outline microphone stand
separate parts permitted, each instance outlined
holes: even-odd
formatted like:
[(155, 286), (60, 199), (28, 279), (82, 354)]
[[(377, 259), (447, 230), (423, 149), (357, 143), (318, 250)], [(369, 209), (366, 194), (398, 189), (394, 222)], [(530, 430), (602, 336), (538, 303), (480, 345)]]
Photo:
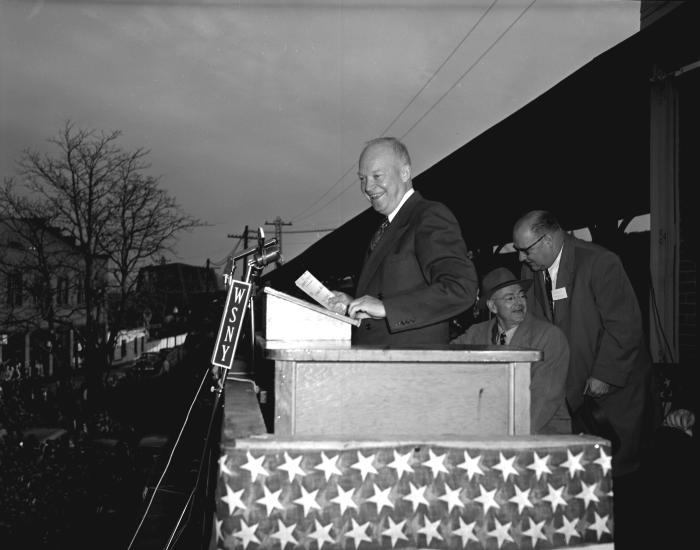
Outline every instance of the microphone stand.
[[(252, 370), (255, 358), (255, 325), (254, 302), (254, 292), (257, 281), (264, 267), (280, 259), (280, 251), (277, 238), (273, 238), (265, 242), (264, 235), (260, 227), (257, 246), (242, 251), (236, 255), (231, 257), (231, 267), (228, 277), (228, 285), (233, 286), (233, 277), (237, 260), (247, 257), (245, 274), (242, 282), (250, 285), (250, 294), (246, 306), (243, 311), (244, 316), (246, 310), (250, 309), (250, 336), (251, 368)], [(223, 390), (223, 384), (228, 375), (229, 368), (225, 368), (226, 374), (220, 378), (218, 386), (214, 391), (220, 394)], [(231, 367), (237, 350), (233, 349), (232, 354)], [(225, 310), (222, 316), (222, 323), (227, 313)]]

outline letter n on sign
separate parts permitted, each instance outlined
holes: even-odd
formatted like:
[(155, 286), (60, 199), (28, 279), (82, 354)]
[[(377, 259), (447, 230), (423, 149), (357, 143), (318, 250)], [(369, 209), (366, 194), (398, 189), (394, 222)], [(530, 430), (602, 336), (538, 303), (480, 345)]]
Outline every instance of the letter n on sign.
[(211, 361), (213, 365), (228, 369), (232, 368), (236, 349), (251, 289), (251, 283), (235, 280), (231, 280), (223, 314)]

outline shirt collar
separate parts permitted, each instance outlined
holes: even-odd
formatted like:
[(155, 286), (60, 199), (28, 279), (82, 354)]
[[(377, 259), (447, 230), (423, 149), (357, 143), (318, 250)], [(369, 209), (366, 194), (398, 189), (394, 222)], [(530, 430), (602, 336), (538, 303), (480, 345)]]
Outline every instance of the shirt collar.
[(400, 209), (403, 205), (414, 192), (414, 188), (409, 188), (406, 192), (398, 205), (387, 217), (390, 223), (395, 217)]
[(555, 260), (552, 264), (548, 269), (552, 283), (552, 288), (556, 288), (556, 282), (562, 254), (563, 248), (563, 244)]

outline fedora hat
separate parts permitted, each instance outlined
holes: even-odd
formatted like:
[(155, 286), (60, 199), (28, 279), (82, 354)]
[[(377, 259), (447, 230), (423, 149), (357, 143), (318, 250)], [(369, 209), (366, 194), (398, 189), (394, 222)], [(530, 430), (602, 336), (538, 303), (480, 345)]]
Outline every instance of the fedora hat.
[(533, 281), (532, 279), (519, 279), (508, 269), (504, 267), (498, 267), (486, 274), (483, 279), (481, 287), (481, 294), (484, 301), (489, 300), (495, 291), (508, 286), (515, 285), (519, 285), (525, 293), (530, 287)]

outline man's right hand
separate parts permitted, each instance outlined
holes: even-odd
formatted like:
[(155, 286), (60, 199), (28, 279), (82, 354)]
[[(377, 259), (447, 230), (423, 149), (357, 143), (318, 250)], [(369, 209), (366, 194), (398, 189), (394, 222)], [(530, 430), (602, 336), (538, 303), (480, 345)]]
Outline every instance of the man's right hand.
[(352, 297), (345, 293), (340, 291), (335, 291), (331, 290), (334, 296), (334, 298), (329, 299), (328, 302), (332, 309), (338, 313), (345, 315), (347, 312), (348, 306), (353, 299)]

